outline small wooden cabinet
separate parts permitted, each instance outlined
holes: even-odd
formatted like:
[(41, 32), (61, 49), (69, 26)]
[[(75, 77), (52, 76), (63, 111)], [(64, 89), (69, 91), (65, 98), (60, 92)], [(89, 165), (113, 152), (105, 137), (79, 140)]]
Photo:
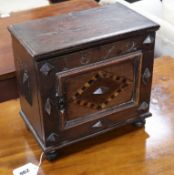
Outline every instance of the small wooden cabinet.
[(57, 150), (63, 147), (79, 141), (105, 132), (129, 123), (133, 123), (141, 126), (145, 124), (145, 118), (151, 115), (149, 112), (149, 106), (153, 66), (155, 36), (155, 32), (160, 26), (142, 16), (118, 3), (117, 4), (100, 7), (79, 12), (70, 13), (60, 16), (40, 19), (10, 26), (9, 29), (12, 35), (13, 48), (20, 94), (21, 110), (20, 114), (49, 159), (55, 158)]

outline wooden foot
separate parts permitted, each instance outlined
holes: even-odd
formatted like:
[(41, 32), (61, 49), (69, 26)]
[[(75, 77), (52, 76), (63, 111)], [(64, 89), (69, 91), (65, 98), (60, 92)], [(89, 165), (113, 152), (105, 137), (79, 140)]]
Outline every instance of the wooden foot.
[(46, 153), (45, 152), (46, 159), (50, 161), (53, 161), (57, 159), (58, 157), (58, 152), (56, 151), (51, 151)]
[(133, 123), (134, 126), (139, 127), (141, 128), (142, 126), (143, 128), (146, 122), (145, 119), (139, 119)]

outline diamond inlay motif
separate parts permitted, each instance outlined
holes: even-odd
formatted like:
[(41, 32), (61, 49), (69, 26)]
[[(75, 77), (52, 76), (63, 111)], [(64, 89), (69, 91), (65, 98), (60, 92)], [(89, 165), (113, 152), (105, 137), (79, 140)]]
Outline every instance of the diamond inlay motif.
[(45, 63), (45, 65), (44, 63), (40, 69), (40, 70), (46, 77), (48, 75), (50, 71), (54, 68), (51, 64), (47, 63)]
[(153, 36), (149, 35), (148, 35), (143, 42), (145, 44), (149, 44), (153, 43), (155, 39), (154, 38)]
[(94, 109), (98, 109), (99, 110), (104, 108), (124, 90), (132, 83), (132, 80), (130, 80), (123, 76), (117, 76), (107, 72), (101, 71), (99, 71), (85, 83), (84, 84), (81, 88), (77, 90), (73, 97), (71, 99), (73, 102), (82, 106)]
[(151, 76), (151, 72), (150, 72), (149, 68), (146, 68), (143, 74), (143, 83), (146, 85), (148, 82)]
[(99, 128), (103, 126), (101, 121), (99, 121), (92, 126), (94, 128)]
[(23, 77), (23, 81), (22, 79), (23, 83), (23, 84), (27, 82), (29, 78), (29, 76), (27, 72), (24, 72)]
[(55, 133), (52, 133), (48, 136), (47, 141), (50, 142), (56, 142), (56, 141), (58, 137), (59, 136)]
[(96, 89), (93, 93), (93, 94), (97, 95), (101, 95), (108, 92), (109, 90), (109, 88), (107, 87), (100, 87)]
[(51, 113), (51, 103), (49, 98), (47, 98), (45, 105), (45, 110), (49, 116)]

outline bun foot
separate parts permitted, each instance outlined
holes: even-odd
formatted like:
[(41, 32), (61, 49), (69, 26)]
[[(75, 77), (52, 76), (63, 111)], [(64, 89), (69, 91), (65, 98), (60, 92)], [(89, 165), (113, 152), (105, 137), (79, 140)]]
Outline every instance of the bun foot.
[(146, 122), (145, 119), (140, 119), (136, 120), (133, 124), (135, 126), (140, 128), (145, 126)]
[(56, 151), (51, 151), (46, 153), (45, 152), (46, 159), (50, 161), (53, 161), (57, 159), (58, 157), (58, 152)]

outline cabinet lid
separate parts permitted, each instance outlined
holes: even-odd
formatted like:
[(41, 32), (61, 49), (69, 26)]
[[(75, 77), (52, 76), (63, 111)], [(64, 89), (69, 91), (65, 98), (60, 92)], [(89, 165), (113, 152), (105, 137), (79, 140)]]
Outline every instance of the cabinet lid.
[(146, 30), (156, 30), (160, 27), (155, 23), (141, 15), (128, 8), (118, 3), (110, 5), (103, 6), (86, 10), (66, 14), (58, 16), (50, 17), (34, 20), (29, 21), (22, 23), (9, 26), (9, 30), (14, 37), (18, 39), (21, 44), (25, 47), (35, 60), (40, 60), (49, 57), (70, 52), (103, 42), (110, 39), (119, 39), (133, 35), (141, 34)]

